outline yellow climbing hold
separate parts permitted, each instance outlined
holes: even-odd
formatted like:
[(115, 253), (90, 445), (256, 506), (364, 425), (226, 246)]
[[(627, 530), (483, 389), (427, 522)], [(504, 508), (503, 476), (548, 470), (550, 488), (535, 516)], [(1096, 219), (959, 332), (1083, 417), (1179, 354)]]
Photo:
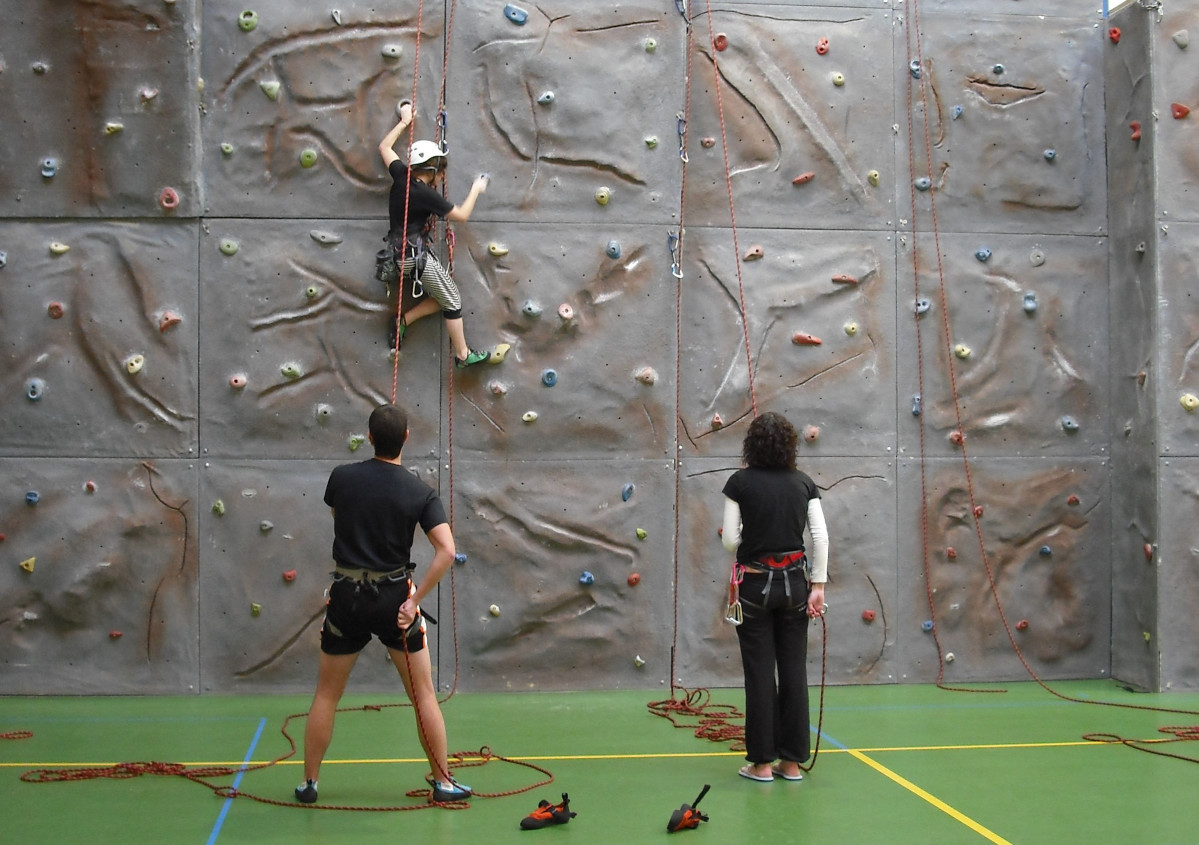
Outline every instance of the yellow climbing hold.
[(844, 325), (844, 332), (851, 337), (856, 336), (859, 330), (858, 323), (850, 321)]
[(19, 565), (22, 570), (28, 573), (32, 573), (34, 570), (36, 562), (36, 557), (31, 557), (22, 561), (21, 561)]
[(62, 255), (69, 251), (71, 247), (65, 243), (55, 241), (49, 244), (50, 253), (56, 256)]
[(507, 354), (511, 350), (511, 345), (507, 343), (500, 343), (491, 352), (489, 356), (488, 362), (492, 364), (498, 364), (503, 362)]
[(143, 369), (145, 362), (145, 357), (141, 354), (135, 354), (126, 359), (125, 364), (125, 368), (130, 375), (135, 375)]
[(964, 344), (957, 344), (954, 348), (954, 354), (960, 359), (966, 359), (970, 357), (972, 353), (972, 349)]
[(491, 255), (497, 257), (502, 257), (508, 254), (509, 250), (507, 247), (497, 242), (491, 242), (488, 247), (488, 250)]
[(258, 617), (260, 614), (262, 609), (262, 605), (256, 602), (251, 604), (251, 615), (254, 617)]
[(1187, 393), (1180, 398), (1180, 402), (1183, 408), (1189, 412), (1196, 410), (1199, 406), (1199, 398), (1193, 394)]
[(867, 174), (867, 180), (871, 186), (876, 187), (880, 184), (880, 173), (876, 170), (870, 170)]

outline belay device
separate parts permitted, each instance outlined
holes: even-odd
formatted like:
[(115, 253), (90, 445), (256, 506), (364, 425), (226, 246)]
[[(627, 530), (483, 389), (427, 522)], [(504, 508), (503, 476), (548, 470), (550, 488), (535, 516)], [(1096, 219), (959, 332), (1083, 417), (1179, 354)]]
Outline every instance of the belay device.
[(709, 790), (711, 785), (705, 784), (693, 804), (683, 804), (679, 809), (674, 811), (667, 825), (667, 832), (671, 833), (687, 829), (696, 828), (701, 821), (708, 821), (708, 816), (697, 810), (696, 807)]

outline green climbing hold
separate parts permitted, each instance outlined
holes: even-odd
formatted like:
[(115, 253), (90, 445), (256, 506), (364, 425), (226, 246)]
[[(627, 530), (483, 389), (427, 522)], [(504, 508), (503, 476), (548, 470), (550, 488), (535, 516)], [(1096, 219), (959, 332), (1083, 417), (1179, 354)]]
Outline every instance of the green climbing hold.
[(299, 160), (302, 167), (307, 168), (313, 167), (316, 163), (318, 158), (318, 154), (316, 150), (311, 148), (305, 148), (300, 154)]

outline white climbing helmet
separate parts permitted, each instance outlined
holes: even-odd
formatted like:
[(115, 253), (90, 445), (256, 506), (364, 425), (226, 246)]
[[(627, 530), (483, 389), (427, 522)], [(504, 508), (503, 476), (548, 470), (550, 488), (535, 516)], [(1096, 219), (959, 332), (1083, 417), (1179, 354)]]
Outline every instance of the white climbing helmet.
[(427, 140), (418, 140), (410, 147), (409, 162), (410, 167), (425, 169), (434, 169), (444, 164), (446, 160), (446, 154), (437, 143)]

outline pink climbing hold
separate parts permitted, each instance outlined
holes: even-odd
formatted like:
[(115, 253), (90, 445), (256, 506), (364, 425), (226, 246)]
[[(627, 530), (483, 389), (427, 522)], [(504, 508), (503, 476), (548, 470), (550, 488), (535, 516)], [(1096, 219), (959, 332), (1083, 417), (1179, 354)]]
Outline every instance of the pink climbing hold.
[(178, 192), (173, 187), (164, 187), (160, 193), (158, 200), (159, 204), (164, 210), (171, 211), (178, 207), (180, 200)]
[(282, 576), (285, 582), (293, 582), (297, 577), (298, 572), (294, 569), (282, 572)]
[(761, 260), (764, 256), (764, 248), (760, 245), (752, 245), (747, 251), (744, 256), (745, 261)]
[(871, 609), (863, 610), (861, 615), (863, 620), (868, 623), (873, 622), (876, 617), (875, 611)]
[(957, 550), (953, 547), (947, 547), (946, 551), (946, 555), (947, 559), (952, 560), (956, 560), (957, 556)]
[(820, 55), (826, 55), (829, 51), (829, 42), (827, 38), (820, 38), (817, 43), (816, 48), (816, 52)]
[(229, 380), (230, 386), (235, 389), (243, 389), (247, 384), (248, 380), (245, 374), (238, 373), (231, 376)]
[(713, 39), (713, 43), (715, 50), (723, 52), (727, 49), (728, 43), (728, 39), (726, 33), (716, 33)]
[(1022, 631), (1028, 629), (1030, 622), (1026, 619), (1020, 619), (1016, 624), (1016, 629)]
[(705, 148), (705, 149), (709, 149), (715, 146), (716, 138), (708, 136), (701, 139), (701, 146)]
[(1067, 504), (1070, 506), (1076, 506), (1080, 504), (1080, 497), (1072, 493), (1067, 499)]
[(164, 333), (172, 327), (180, 323), (182, 319), (179, 315), (172, 311), (168, 310), (163, 312), (159, 320), (159, 327), (160, 333)]
[(60, 319), (64, 314), (64, 305), (60, 302), (54, 301), (49, 304), (47, 308), (48, 316), (54, 319)]
[(711, 426), (713, 430), (718, 430), (724, 427), (724, 420), (718, 412), (712, 416)]
[(798, 345), (821, 345), (822, 341), (819, 337), (803, 332), (796, 332), (791, 339), (793, 344)]
[(574, 308), (568, 303), (563, 303), (558, 308), (558, 314), (561, 319), (565, 321), (571, 320), (574, 316)]
[(797, 186), (805, 184), (813, 180), (816, 174), (812, 170), (801, 174), (792, 180), (792, 184)]
[(1141, 139), (1142, 129), (1141, 121), (1132, 121), (1128, 124), (1131, 130), (1131, 140), (1138, 141)]
[(949, 440), (955, 445), (960, 446), (965, 442), (965, 434), (959, 430), (953, 430), (949, 436)]
[(84, 486), (85, 491), (90, 494), (96, 492), (97, 487), (96, 483), (92, 480), (88, 480)]
[(1171, 111), (1173, 118), (1177, 120), (1182, 119), (1188, 116), (1190, 112), (1190, 110), (1188, 106), (1176, 102), (1171, 104)]
[(820, 437), (820, 430), (818, 426), (810, 425), (805, 428), (803, 435), (806, 442), (813, 443)]
[(832, 277), (832, 282), (840, 284), (858, 284), (859, 280), (854, 276), (847, 274), (839, 274)]
[(1154, 554), (1154, 547), (1152, 543), (1145, 543), (1143, 549), (1145, 557), (1147, 561), (1152, 561)]
[(627, 582), (631, 587), (636, 586), (640, 583), (641, 577), (638, 573), (631, 573), (627, 578)]
[(984, 509), (982, 505), (976, 505), (973, 509), (973, 514), (976, 519), (983, 517)]

